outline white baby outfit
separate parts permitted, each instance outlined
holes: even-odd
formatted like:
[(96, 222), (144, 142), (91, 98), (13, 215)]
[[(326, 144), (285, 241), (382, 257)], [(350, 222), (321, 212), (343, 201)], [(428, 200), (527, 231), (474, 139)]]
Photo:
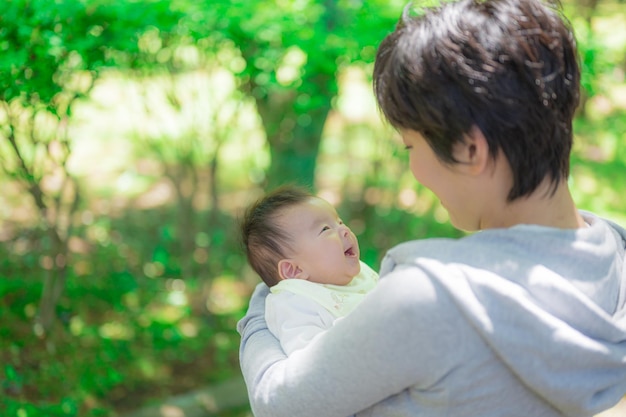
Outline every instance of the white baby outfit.
[(288, 354), (306, 345), (318, 334), (331, 327), (336, 320), (350, 313), (362, 300), (369, 291), (374, 288), (378, 280), (378, 274), (361, 261), (361, 271), (348, 285), (321, 284), (301, 279), (286, 279), (281, 281), (276, 285), (270, 288), (271, 294), (266, 298), (265, 316), (269, 330), (280, 340), (283, 350)]

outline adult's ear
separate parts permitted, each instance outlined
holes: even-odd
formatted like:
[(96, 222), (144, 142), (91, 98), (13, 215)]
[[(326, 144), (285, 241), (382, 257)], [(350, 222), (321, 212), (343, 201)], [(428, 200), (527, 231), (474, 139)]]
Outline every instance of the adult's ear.
[(455, 166), (470, 175), (478, 175), (484, 172), (489, 165), (491, 160), (488, 143), (483, 133), (478, 127), (474, 126), (463, 138), (463, 140), (455, 144), (453, 148), (453, 157), (460, 163)]
[(283, 259), (278, 262), (278, 271), (281, 279), (288, 279), (301, 278), (302, 271), (293, 260), (289, 259)]

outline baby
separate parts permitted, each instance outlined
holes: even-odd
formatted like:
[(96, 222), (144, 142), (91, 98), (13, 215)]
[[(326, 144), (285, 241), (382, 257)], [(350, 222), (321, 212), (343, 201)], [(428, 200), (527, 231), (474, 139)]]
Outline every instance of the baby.
[(306, 345), (317, 335), (332, 326), (335, 321), (351, 312), (378, 281), (378, 274), (359, 259), (360, 252), (356, 235), (342, 222), (333, 206), (325, 200), (297, 187), (285, 186), (270, 193), (249, 207), (244, 216), (241, 226), (242, 238), (249, 263), (269, 287), (271, 293), (266, 300), (265, 315), (269, 330), (278, 338), (284, 351), (288, 354)]

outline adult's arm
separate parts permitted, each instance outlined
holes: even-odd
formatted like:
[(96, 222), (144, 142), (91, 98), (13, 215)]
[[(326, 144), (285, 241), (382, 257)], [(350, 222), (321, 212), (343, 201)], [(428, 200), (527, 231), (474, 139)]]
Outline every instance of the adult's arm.
[(277, 341), (267, 329), (263, 317), (264, 299), (268, 291), (262, 286), (257, 287), (251, 299), (249, 311), (238, 327), (242, 337), (240, 353), (241, 366), (247, 386), (252, 409), (256, 417), (293, 417), (346, 416), (354, 414), (411, 386), (425, 387), (435, 383), (446, 370), (437, 359), (443, 347), (433, 340), (433, 321), (437, 313), (437, 295), (429, 279), (415, 267), (389, 273), (353, 312), (315, 339), (307, 346), (286, 357)]
[(256, 386), (259, 377), (262, 377), (266, 369), (273, 364), (287, 357), (282, 349), (278, 340), (269, 330), (264, 317), (265, 307), (265, 300), (269, 292), (269, 288), (263, 283), (259, 283), (255, 289), (251, 297), (248, 310), (246, 314), (237, 324), (237, 329), (241, 336), (239, 356), (243, 376), (247, 386), (250, 398), (252, 398), (251, 389)]

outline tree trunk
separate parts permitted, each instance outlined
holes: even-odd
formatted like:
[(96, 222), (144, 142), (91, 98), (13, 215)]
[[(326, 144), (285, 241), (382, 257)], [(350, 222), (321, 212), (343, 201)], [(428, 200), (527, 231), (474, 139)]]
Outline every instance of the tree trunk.
[[(302, 75), (298, 87), (288, 89), (277, 84), (266, 83), (260, 86), (256, 81), (264, 71), (251, 64), (259, 52), (264, 49), (256, 40), (238, 31), (239, 45), (243, 57), (250, 65), (251, 70), (242, 86), (245, 92), (254, 97), (270, 148), (270, 165), (264, 187), (271, 189), (283, 183), (294, 183), (314, 187), (315, 171), (325, 122), (337, 92), (337, 60), (342, 51), (336, 50), (327, 39), (320, 35), (320, 44), (304, 44), (307, 61), (301, 70)], [(320, 34), (332, 35), (335, 31), (341, 12), (335, 0), (323, 0), (318, 3), (323, 6), (324, 12), (318, 23)]]
[[(257, 100), (257, 107), (265, 129), (270, 147), (271, 163), (267, 173), (266, 187), (270, 189), (287, 182), (291, 182), (310, 187), (314, 186), (316, 163), (320, 148), (322, 135), (326, 120), (331, 108), (331, 101), (335, 94), (336, 87), (335, 74), (320, 73), (303, 80), (303, 87), (293, 94), (282, 96), (279, 106), (275, 96)], [(302, 94), (300, 90), (317, 91), (320, 100), (315, 106), (307, 107), (301, 112), (297, 111), (296, 105), (297, 98)]]

